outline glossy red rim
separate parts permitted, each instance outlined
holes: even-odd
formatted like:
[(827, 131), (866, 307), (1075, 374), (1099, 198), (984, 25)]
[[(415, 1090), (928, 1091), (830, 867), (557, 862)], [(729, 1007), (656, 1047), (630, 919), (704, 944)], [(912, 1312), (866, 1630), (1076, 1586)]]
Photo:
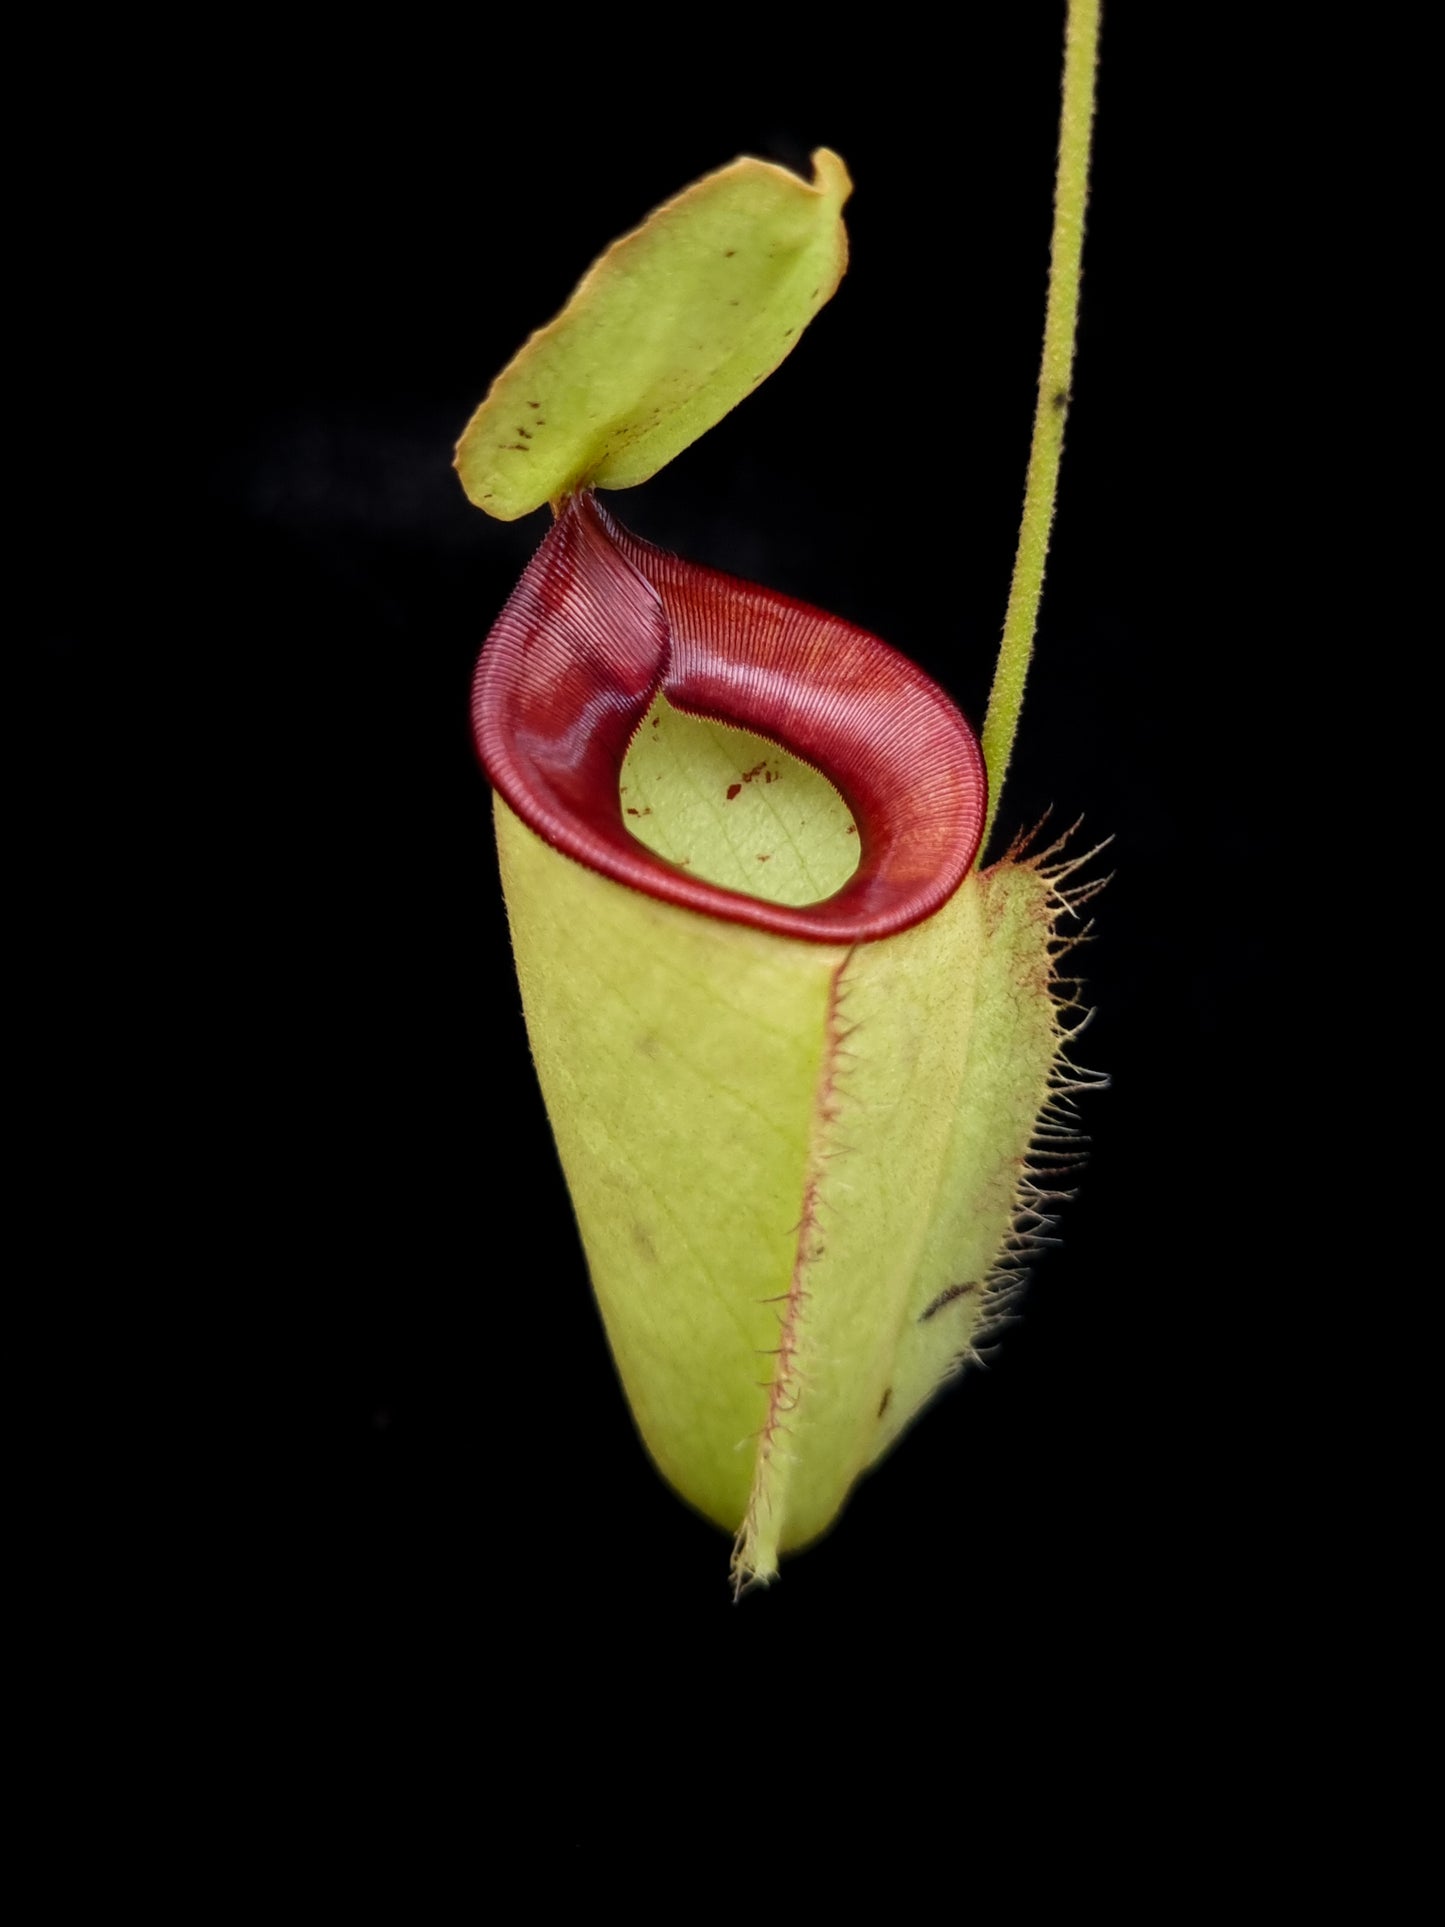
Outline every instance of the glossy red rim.
[[(986, 816), (986, 777), (977, 739), (947, 696), (907, 658), (864, 630), (788, 597), (670, 556), (624, 531), (589, 494), (568, 500), (493, 628), (478, 663), (471, 700), (474, 736), (484, 769), (512, 810), (552, 847), (608, 877), (659, 900), (710, 916), (817, 943), (848, 944), (894, 935), (935, 912), (957, 888), (975, 857)], [(801, 908), (769, 903), (703, 880), (651, 853), (625, 827), (618, 794), (619, 773), (629, 745), (659, 688), (675, 707), (768, 737), (827, 774), (851, 808), (860, 836), (859, 869), (833, 897)]]

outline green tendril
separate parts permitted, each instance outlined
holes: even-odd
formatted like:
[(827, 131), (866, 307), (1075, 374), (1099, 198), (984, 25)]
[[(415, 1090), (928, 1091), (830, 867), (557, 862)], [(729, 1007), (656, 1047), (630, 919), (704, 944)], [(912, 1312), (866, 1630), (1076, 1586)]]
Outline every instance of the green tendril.
[(980, 850), (981, 861), (994, 824), (1017, 729), (1038, 618), (1068, 410), (1075, 343), (1094, 101), (1100, 0), (1068, 0), (1059, 148), (1044, 340), (1021, 526), (1004, 625), (982, 736), (982, 749), (990, 787), (988, 814)]

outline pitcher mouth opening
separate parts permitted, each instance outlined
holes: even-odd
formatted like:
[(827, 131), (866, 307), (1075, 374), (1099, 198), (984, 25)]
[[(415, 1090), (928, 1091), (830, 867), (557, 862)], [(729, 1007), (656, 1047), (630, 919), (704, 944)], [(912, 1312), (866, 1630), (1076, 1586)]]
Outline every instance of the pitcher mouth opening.
[[(975, 859), (986, 815), (987, 782), (978, 741), (953, 703), (917, 666), (869, 632), (786, 596), (671, 556), (627, 532), (586, 492), (567, 500), (487, 639), (475, 675), (472, 700), (473, 737), (488, 778), (516, 815), (553, 848), (620, 883), (683, 909), (806, 941), (844, 945), (895, 935), (932, 914), (953, 894)], [(822, 902), (793, 907), (712, 883), (659, 857), (629, 832), (618, 798), (619, 773), (631, 742), (659, 691), (673, 708), (764, 736), (823, 773), (842, 795), (858, 827), (860, 861), (848, 882)]]

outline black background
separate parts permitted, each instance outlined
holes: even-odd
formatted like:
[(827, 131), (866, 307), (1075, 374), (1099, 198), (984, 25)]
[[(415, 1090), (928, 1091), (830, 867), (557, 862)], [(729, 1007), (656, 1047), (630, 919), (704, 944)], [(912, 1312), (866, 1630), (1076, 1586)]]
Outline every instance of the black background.
[[(654, 481), (611, 505), (652, 540), (846, 614), (914, 656), (980, 721), (1013, 558), (1043, 313), (1062, 21), (1048, 5), (963, 16), (956, 49), (883, 22), (784, 58), (763, 18), (714, 48), (620, 44), (613, 29), (511, 19), (489, 36), (243, 40), (199, 54), (185, 96), (169, 102), (139, 193), (171, 294), (149, 314), (164, 396), (125, 394), (165, 493), (117, 502), (114, 571), (54, 571), (53, 717), (70, 783), (60, 831), (96, 891), (123, 893), (166, 1038), (162, 1135), (148, 1181), (126, 1199), (167, 1283), (157, 1322), (192, 1411), (152, 1500), (172, 1555), (201, 1531), (220, 1552), (218, 1594), (317, 1658), (363, 1635), (377, 1685), (441, 1651), (465, 1694), (501, 1673), (622, 1705), (665, 1673), (682, 1720), (784, 1653), (820, 1674), (941, 1662), (948, 1673), (1173, 1669), (1175, 1615), (1240, 1611), (1259, 1512), (1240, 1508), (1250, 1367), (1234, 1336), (1261, 1263), (1245, 1236), (1278, 1127), (1267, 1077), (1271, 800), (1231, 728), (1244, 687), (1264, 707), (1286, 675), (1242, 588), (1258, 536), (1222, 373), (1248, 284), (1192, 137), (1197, 55), (1162, 10), (1117, 7), (1106, 24), (1079, 357), (1043, 621), (1002, 826), (1082, 821), (1081, 840), (1113, 839), (1085, 972), (1098, 1019), (1075, 1053), (1113, 1083), (1084, 1104), (1092, 1160), (1013, 1328), (857, 1491), (833, 1534), (765, 1593), (731, 1604), (725, 1540), (673, 1498), (650, 1469), (613, 1376), (529, 1063), (466, 700), (475, 653), (546, 523), (491, 524), (466, 502), (450, 468), (452, 444), (492, 377), (605, 243), (686, 182), (745, 151), (798, 167), (827, 143), (852, 171), (850, 273), (795, 354), (762, 390)], [(150, 950), (114, 783), (157, 834), (161, 941)], [(123, 651), (106, 613), (120, 581), (137, 616)], [(123, 1105), (99, 1098), (97, 1135), (124, 1130)], [(68, 389), (77, 427), (92, 405), (78, 366)], [(121, 713), (146, 758), (116, 752)]]

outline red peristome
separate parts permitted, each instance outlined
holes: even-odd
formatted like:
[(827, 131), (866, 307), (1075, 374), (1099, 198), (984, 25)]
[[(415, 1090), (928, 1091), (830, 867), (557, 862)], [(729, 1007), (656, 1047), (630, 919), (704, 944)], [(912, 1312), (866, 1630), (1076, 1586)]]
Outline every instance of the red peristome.
[[(680, 907), (791, 937), (842, 945), (901, 932), (939, 908), (963, 879), (976, 853), (985, 817), (986, 779), (978, 741), (948, 698), (910, 661), (864, 630), (785, 596), (679, 560), (630, 535), (586, 494), (569, 499), (502, 612), (479, 659), (472, 699), (473, 734), (488, 777), (516, 814), (552, 847), (623, 884)], [(619, 772), (629, 744), (659, 688), (674, 707), (770, 738), (828, 775), (852, 810), (860, 833), (860, 865), (845, 886), (823, 902), (799, 908), (764, 902), (698, 878), (653, 854), (627, 832), (618, 801)]]

